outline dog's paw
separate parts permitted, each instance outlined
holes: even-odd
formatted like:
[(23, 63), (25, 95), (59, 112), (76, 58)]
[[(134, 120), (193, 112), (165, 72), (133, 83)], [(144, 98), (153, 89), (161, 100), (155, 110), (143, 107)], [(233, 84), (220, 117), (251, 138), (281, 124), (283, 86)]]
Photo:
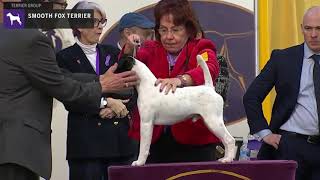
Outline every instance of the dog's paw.
[(221, 158), (217, 161), (224, 163), (229, 163), (233, 161), (233, 158), (231, 157), (225, 157)]
[(137, 160), (138, 161), (134, 161), (132, 164), (132, 166), (141, 166), (145, 164), (145, 163), (142, 162)]

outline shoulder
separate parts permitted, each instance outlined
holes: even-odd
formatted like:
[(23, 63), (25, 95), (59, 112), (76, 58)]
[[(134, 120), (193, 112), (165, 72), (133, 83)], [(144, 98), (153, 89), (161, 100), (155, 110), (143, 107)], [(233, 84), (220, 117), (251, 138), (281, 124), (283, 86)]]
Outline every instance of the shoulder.
[(22, 43), (31, 43), (31, 46), (28, 46), (33, 48), (34, 45), (44, 45), (51, 46), (53, 47), (51, 42), (43, 33), (36, 29), (18, 29), (16, 30), (9, 30), (11, 31), (7, 34), (4, 34), (4, 36), (8, 36), (11, 37), (15, 39), (19, 39), (19, 44)]
[(138, 56), (140, 60), (145, 62), (145, 64), (147, 60), (145, 59), (151, 59), (155, 57), (153, 56), (158, 56), (163, 53), (166, 52), (164, 48), (161, 43), (162, 42), (156, 41), (145, 41), (139, 49), (139, 51), (137, 53), (137, 58)]
[(116, 47), (112, 45), (108, 44), (98, 44), (98, 47), (103, 50), (107, 52), (107, 53), (116, 54), (116, 55), (120, 53), (120, 50)]
[(144, 48), (149, 49), (163, 47), (161, 43), (162, 42), (149, 40), (147, 41), (145, 41), (141, 47)]
[(288, 56), (299, 53), (303, 53), (303, 44), (299, 44), (301, 45), (292, 46), (284, 49), (275, 49), (272, 51), (272, 55), (281, 56)]
[(75, 53), (80, 47), (75, 43), (75, 44), (71, 46), (61, 50), (57, 53), (57, 56), (69, 56)]
[(26, 39), (31, 40), (35, 38), (44, 37), (45, 37), (39, 30), (35, 29), (8, 29), (1, 25), (0, 26), (0, 30), (1, 36), (5, 37), (6, 36), (13, 36), (16, 38), (14, 39), (20, 38), (24, 40)]
[(197, 39), (199, 40), (194, 39), (192, 40), (191, 41), (190, 39), (189, 44), (195, 48), (199, 49), (200, 50), (206, 49), (210, 49), (214, 51), (216, 51), (216, 47), (212, 41), (208, 39)]
[(268, 63), (271, 64), (277, 65), (280, 67), (282, 67), (289, 64), (290, 65), (294, 62), (303, 59), (304, 52), (303, 48), (304, 50), (303, 44), (295, 46), (294, 46), (283, 49), (274, 49), (271, 54)]

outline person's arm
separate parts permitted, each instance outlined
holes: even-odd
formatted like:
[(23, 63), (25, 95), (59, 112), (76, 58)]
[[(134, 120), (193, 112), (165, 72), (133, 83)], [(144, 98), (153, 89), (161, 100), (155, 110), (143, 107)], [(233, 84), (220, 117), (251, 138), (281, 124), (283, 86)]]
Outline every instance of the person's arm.
[[(216, 48), (215, 46), (210, 40), (202, 39), (197, 44), (195, 48), (197, 48), (197, 55), (201, 55), (206, 62), (207, 65), (212, 78), (213, 82), (215, 82), (215, 79), (218, 77), (219, 73), (219, 66), (216, 53)], [(192, 84), (186, 84), (189, 85), (200, 85), (204, 84), (204, 77), (202, 67), (198, 66), (192, 69), (191, 69), (184, 73), (185, 75), (189, 75), (190, 76), (192, 80)], [(194, 60), (196, 61), (196, 57)]]
[[(72, 69), (68, 63), (69, 63), (72, 58), (69, 53), (69, 55), (64, 51), (57, 53), (57, 59), (56, 59), (59, 66), (64, 70), (64, 74), (69, 77), (73, 79), (75, 79), (82, 82), (102, 82), (104, 77), (105, 76), (109, 74), (109, 78), (112, 79), (112, 76), (118, 76), (111, 72), (113, 68), (114, 70), (114, 66), (111, 66), (110, 71), (107, 71), (104, 75), (98, 76), (94, 74), (80, 73), (74, 73), (67, 70)], [(66, 109), (69, 111), (79, 112), (83, 112), (84, 108), (73, 103), (69, 103), (65, 102), (64, 104)], [(101, 109), (86, 109), (86, 112), (89, 113), (97, 114), (100, 110)], [(108, 97), (110, 96), (108, 95), (112, 93), (105, 93), (103, 95), (104, 97)], [(101, 104), (100, 108), (104, 108), (105, 107)], [(111, 86), (109, 87), (112, 87), (112, 83)], [(124, 87), (125, 85), (121, 86)], [(122, 79), (118, 80), (121, 81), (121, 80)], [(102, 99), (101, 102), (103, 102)], [(117, 53), (119, 52), (114, 52)]]
[(258, 140), (261, 141), (261, 140), (266, 143), (272, 146), (276, 149), (278, 149), (279, 144), (280, 142), (281, 136), (280, 134), (276, 134), (272, 133), (273, 132), (269, 129), (264, 129), (260, 131), (253, 135), (256, 137), (258, 137)]
[[(68, 62), (69, 62), (71, 57), (65, 54), (64, 51), (61, 51), (56, 54), (56, 59), (57, 63), (61, 70), (64, 75), (65, 76), (81, 82), (86, 82), (84, 83), (93, 82), (99, 82), (99, 76), (95, 75), (97, 74), (81, 73), (74, 73), (69, 70), (71, 68), (68, 66)], [(99, 109), (85, 108), (83, 106), (72, 103), (64, 102), (65, 109), (68, 111), (78, 112), (82, 113), (84, 109), (86, 109), (86, 113), (95, 114), (97, 114), (100, 110), (100, 108), (103, 108), (103, 100), (101, 97), (100, 103), (100, 107)]]
[[(165, 94), (167, 94), (171, 89), (173, 93), (174, 93), (177, 87), (183, 87), (187, 86), (200, 85), (204, 84), (204, 77), (202, 68), (200, 66), (196, 66), (193, 68), (191, 68), (185, 72), (185, 73), (174, 78), (159, 79), (156, 81), (156, 85), (161, 84), (160, 89), (162, 92), (165, 88)], [(195, 53), (190, 53), (195, 57), (190, 57), (190, 60), (188, 65), (189, 67), (192, 63), (196, 65), (196, 59), (195, 55), (202, 55), (209, 69), (209, 71), (213, 80), (213, 81), (218, 77), (219, 71), (219, 66), (216, 55), (216, 50), (214, 45), (211, 41), (207, 40), (202, 40), (193, 48), (195, 49), (191, 52), (197, 52)], [(195, 61), (195, 62), (191, 62), (191, 61)]]
[(61, 71), (64, 75), (65, 76), (81, 82), (99, 82), (99, 76), (95, 75), (96, 74), (82, 73), (72, 73), (68, 70), (63, 68), (61, 68)]
[(254, 134), (254, 136), (258, 138), (259, 141), (263, 140), (263, 138), (273, 133), (272, 132), (270, 129), (264, 129)]
[(256, 77), (247, 90), (243, 98), (243, 102), (247, 117), (250, 130), (250, 134), (255, 134), (258, 132), (269, 128), (266, 118), (264, 116), (262, 108), (262, 103), (267, 95), (273, 87), (276, 81), (277, 68), (276, 65), (276, 51), (273, 51), (270, 59), (257, 77)]
[[(215, 51), (214, 51), (210, 49), (204, 49), (206, 50), (202, 50), (199, 54), (205, 57), (207, 57), (206, 62), (207, 66), (208, 66), (211, 77), (213, 81), (213, 83), (218, 76), (219, 72), (219, 66), (217, 60)], [(200, 85), (204, 84), (204, 77), (202, 68), (199, 66), (196, 67), (186, 72), (185, 72), (183, 76), (186, 76), (186, 79), (185, 86)]]
[(22, 66), (23, 70), (29, 79), (33, 86), (55, 98), (63, 102), (85, 105), (88, 108), (98, 109), (100, 107), (101, 87), (100, 82), (91, 82), (83, 84), (77, 81), (63, 75), (55, 60), (55, 55), (52, 47), (47, 39), (43, 36), (36, 36), (33, 40), (32, 45), (26, 54), (26, 61), (23, 62)]

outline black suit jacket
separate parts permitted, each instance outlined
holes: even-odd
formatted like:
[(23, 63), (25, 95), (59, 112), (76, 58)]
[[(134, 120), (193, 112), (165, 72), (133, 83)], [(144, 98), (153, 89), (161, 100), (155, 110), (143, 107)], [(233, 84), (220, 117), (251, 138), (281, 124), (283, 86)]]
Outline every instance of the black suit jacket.
[(98, 109), (100, 105), (101, 87), (99, 83), (94, 82), (83, 84), (64, 76), (61, 72), (57, 64), (53, 47), (49, 40), (43, 34), (37, 30), (7, 30), (0, 25), (0, 79), (1, 83), (0, 90), (0, 164), (7, 163), (15, 163), (25, 167), (31, 170), (44, 178), (49, 179), (51, 175), (51, 128), (52, 106), (52, 96), (66, 103), (84, 104), (90, 107), (89, 109)]
[[(114, 158), (132, 155), (134, 152), (132, 140), (128, 137), (127, 133), (129, 128), (129, 122), (128, 117), (123, 118), (105, 119), (100, 118), (98, 112), (92, 111), (84, 107), (80, 108), (72, 106), (66, 102), (65, 105), (66, 109), (69, 110), (68, 119), (67, 144), (67, 158), (68, 160), (84, 158)], [(96, 73), (86, 56), (78, 44), (74, 44), (74, 45), (61, 51), (57, 55), (57, 59), (59, 66), (73, 73), (89, 73), (94, 74)], [(115, 63), (118, 59), (119, 50), (111, 46), (98, 44), (100, 67), (100, 74), (106, 72), (109, 67)], [(111, 94), (107, 94), (104, 96), (111, 96)], [(127, 106), (129, 111), (131, 107)]]
[[(281, 50), (274, 50), (271, 55), (270, 59), (261, 72), (252, 83), (245, 94), (243, 100), (247, 116), (251, 134), (254, 134), (264, 129), (269, 129), (274, 133), (278, 133), (280, 126), (286, 122), (292, 113), (297, 102), (299, 92), (304, 52), (304, 47), (303, 44), (296, 46)], [(276, 95), (272, 111), (270, 125), (268, 125), (262, 111), (262, 102), (273, 87), (275, 87)], [(260, 159), (273, 159), (275, 149), (271, 146), (264, 143), (263, 144), (258, 155)]]

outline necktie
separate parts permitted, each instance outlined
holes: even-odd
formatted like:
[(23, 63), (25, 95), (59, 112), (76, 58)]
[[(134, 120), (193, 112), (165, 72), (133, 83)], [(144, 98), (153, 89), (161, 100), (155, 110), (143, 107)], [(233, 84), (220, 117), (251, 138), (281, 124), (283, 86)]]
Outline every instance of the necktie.
[(313, 70), (313, 76), (314, 88), (316, 100), (317, 108), (318, 118), (318, 122), (319, 132), (320, 130), (320, 99), (320, 65), (319, 63), (320, 59), (320, 55), (315, 55), (315, 54), (311, 56), (311, 57), (315, 62)]

